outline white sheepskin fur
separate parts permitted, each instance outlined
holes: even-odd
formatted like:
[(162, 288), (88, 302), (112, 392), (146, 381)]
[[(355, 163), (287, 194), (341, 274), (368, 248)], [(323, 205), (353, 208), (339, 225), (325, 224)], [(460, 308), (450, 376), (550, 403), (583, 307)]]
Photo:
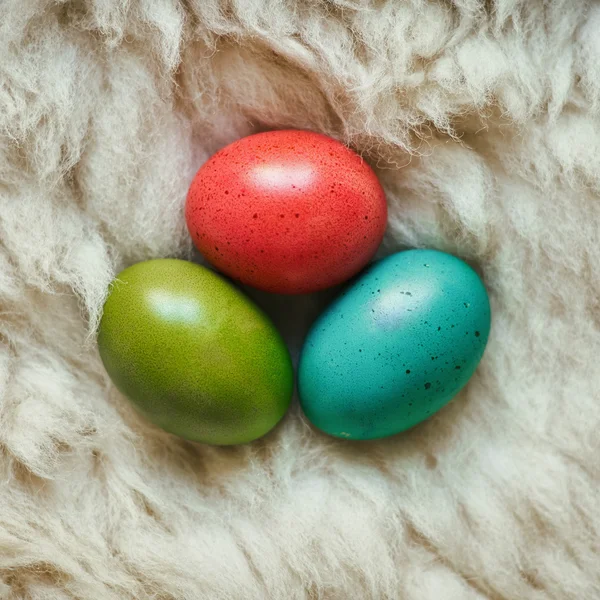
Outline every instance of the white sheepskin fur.
[[(600, 5), (580, 0), (2, 0), (0, 12), (0, 598), (42, 600), (254, 600), (563, 600), (600, 598), (600, 68)], [(186, 190), (198, 166), (218, 148), (252, 131), (306, 127), (346, 141), (376, 168), (387, 193), (391, 216), (381, 255), (406, 247), (433, 247), (461, 255), (481, 272), (492, 296), (493, 328), (484, 360), (468, 386), (447, 408), (411, 432), (378, 442), (351, 443), (322, 436), (307, 424), (296, 402), (280, 427), (264, 439), (246, 447), (217, 448), (188, 443), (160, 431), (139, 417), (108, 380), (97, 354), (94, 335), (109, 282), (124, 265), (158, 256), (194, 257), (182, 215)], [(330, 295), (286, 300), (255, 294), (287, 336), (296, 355), (305, 329)]]

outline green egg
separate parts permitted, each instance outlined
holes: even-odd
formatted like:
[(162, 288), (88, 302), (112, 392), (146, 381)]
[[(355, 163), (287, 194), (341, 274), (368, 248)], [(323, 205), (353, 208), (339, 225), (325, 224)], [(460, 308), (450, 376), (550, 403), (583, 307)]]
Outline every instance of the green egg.
[(168, 431), (189, 440), (218, 445), (242, 444), (261, 437), (274, 427), (287, 411), (293, 391), (293, 370), (288, 350), (273, 324), (253, 302), (218, 274), (197, 264), (177, 259), (158, 259), (136, 264), (122, 271), (115, 280), (105, 305), (98, 335), (98, 346), (103, 363), (112, 381), (151, 422)]

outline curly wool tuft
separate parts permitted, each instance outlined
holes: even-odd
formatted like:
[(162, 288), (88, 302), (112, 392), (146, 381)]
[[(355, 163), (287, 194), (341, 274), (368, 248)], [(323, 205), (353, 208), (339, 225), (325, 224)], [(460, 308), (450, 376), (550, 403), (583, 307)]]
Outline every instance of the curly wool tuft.
[[(600, 597), (599, 500), (600, 277), (600, 8), (592, 1), (552, 0), (5, 0), (0, 6), (0, 539), (0, 596), (12, 600), (236, 599), (579, 600)], [(375, 166), (386, 190), (391, 216), (381, 255), (407, 246), (429, 246), (452, 252), (477, 265), (490, 291), (494, 313), (493, 332), (483, 363), (465, 391), (441, 413), (406, 435), (363, 445), (328, 439), (310, 429), (295, 406), (280, 427), (267, 438), (247, 447), (219, 449), (187, 443), (156, 430), (138, 417), (107, 380), (92, 340), (107, 288), (116, 271), (133, 262), (160, 256), (193, 256), (182, 216), (186, 190), (196, 169), (215, 149), (253, 131), (285, 127), (318, 130), (350, 144)], [(324, 299), (286, 299), (259, 296), (295, 349)]]

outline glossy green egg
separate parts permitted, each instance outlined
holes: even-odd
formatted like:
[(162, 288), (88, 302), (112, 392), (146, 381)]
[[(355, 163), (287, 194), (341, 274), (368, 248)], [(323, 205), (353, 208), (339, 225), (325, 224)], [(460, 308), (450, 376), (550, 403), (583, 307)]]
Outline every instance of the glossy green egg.
[(219, 445), (240, 444), (259, 438), (276, 425), (288, 408), (293, 390), (293, 373), (289, 353), (274, 325), (245, 295), (216, 273), (199, 265), (181, 260), (161, 259), (139, 263), (127, 268), (117, 276), (105, 305), (98, 336), (99, 351), (106, 370), (115, 384), (150, 421), (170, 432), (190, 440)]
[(411, 250), (392, 255), (374, 264), (326, 310), (311, 328), (304, 345), (299, 366), (298, 383), (302, 407), (309, 420), (318, 428), (333, 436), (361, 440), (385, 437), (406, 430), (427, 418), (448, 403), (470, 379), (483, 355), (490, 328), (490, 305), (485, 286), (472, 268), (454, 256), (434, 250)]

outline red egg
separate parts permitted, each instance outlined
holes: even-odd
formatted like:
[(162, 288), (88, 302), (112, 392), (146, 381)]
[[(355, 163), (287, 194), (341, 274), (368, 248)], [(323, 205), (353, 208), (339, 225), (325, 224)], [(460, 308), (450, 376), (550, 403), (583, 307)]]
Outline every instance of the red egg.
[(186, 207), (186, 221), (194, 243), (208, 261), (224, 273), (241, 282), (266, 291), (287, 294), (314, 292), (345, 281), (361, 270), (376, 252), (386, 228), (387, 210), (384, 192), (373, 170), (355, 153), (334, 139), (308, 131), (289, 130), (261, 133), (238, 140), (215, 154), (198, 171), (189, 190)]

